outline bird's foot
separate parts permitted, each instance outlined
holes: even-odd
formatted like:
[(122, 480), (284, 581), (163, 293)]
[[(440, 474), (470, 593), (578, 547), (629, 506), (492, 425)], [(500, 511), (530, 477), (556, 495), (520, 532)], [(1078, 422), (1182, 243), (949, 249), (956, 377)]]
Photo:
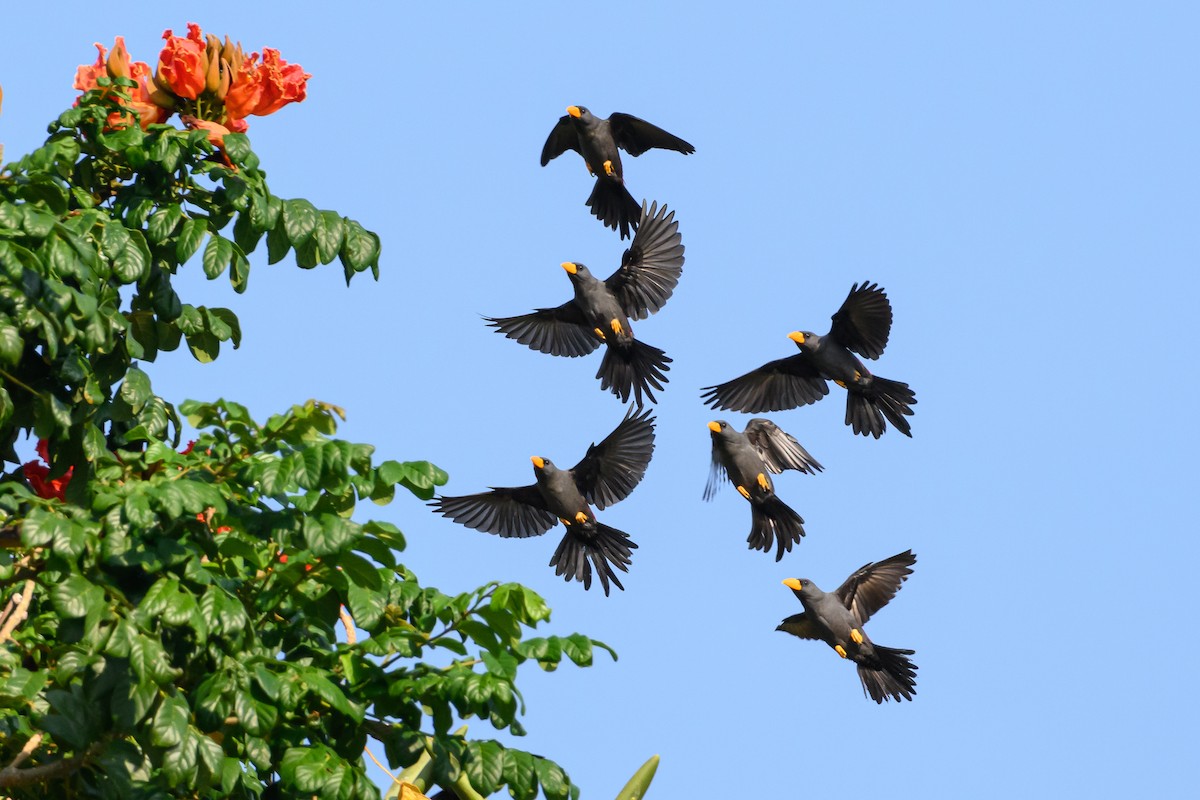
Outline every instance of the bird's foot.
[(853, 628), (850, 633), (850, 637), (855, 642), (853, 643), (861, 645), (865, 639), (861, 633), (857, 628)]
[(736, 486), (737, 491), (746, 499), (749, 500), (750, 498), (750, 494), (748, 490), (743, 486), (740, 485)]
[(834, 649), (838, 654), (843, 659), (847, 658), (847, 653), (845, 649), (840, 645), (835, 645)]
[(759, 486), (765, 491), (770, 491), (770, 485), (767, 478), (764, 473), (759, 472), (756, 479)]
[(602, 329), (598, 327), (594, 328), (594, 332), (601, 341), (605, 341), (606, 337)]
[(844, 389), (847, 388), (845, 382), (841, 380), (835, 379), (834, 382), (835, 384)]
[(606, 175), (610, 177), (614, 176), (615, 172), (613, 166), (612, 160), (606, 160), (603, 164), (604, 169)]
[(573, 524), (572, 523), (571, 521), (565, 518), (559, 517), (561, 518), (559, 518), (563, 525), (569, 527)]
[(588, 522), (588, 517), (586, 513), (580, 510), (575, 516), (575, 520), (580, 524), (584, 524)]
[(615, 319), (611, 320), (610, 326), (614, 334), (620, 336), (624, 334), (624, 330), (623, 327), (618, 319), (614, 318)]

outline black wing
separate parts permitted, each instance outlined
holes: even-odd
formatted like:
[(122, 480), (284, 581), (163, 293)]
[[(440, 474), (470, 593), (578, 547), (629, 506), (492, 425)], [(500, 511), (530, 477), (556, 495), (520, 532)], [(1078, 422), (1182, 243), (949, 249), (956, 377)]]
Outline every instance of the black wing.
[(621, 113), (612, 113), (608, 119), (613, 138), (617, 145), (635, 157), (652, 148), (659, 148), (672, 150), (685, 154), (695, 153), (695, 148), (690, 143), (652, 124), (632, 115)]
[(549, 162), (569, 149), (579, 152), (578, 136), (575, 130), (570, 116), (564, 115), (559, 120), (550, 133), (544, 145), (540, 161), (541, 166), (546, 166)]
[(722, 384), (705, 388), (702, 394), (703, 401), (715, 408), (750, 413), (762, 413), (789, 409), (817, 402), (829, 392), (828, 384), (801, 353), (770, 362), (744, 375)]
[(555, 514), (546, 509), (544, 501), (535, 484), (526, 487), (504, 488), (493, 488), (489, 491), (473, 495), (454, 497), (439, 497), (429, 504), (438, 512), (456, 522), (473, 529), (507, 538), (525, 538), (543, 534), (557, 524)]
[(776, 630), (783, 631), (804, 639), (822, 640), (824, 638), (818, 625), (808, 618), (804, 611), (787, 617), (777, 626)]
[(633, 320), (641, 320), (658, 311), (670, 297), (680, 278), (684, 261), (684, 250), (673, 210), (669, 214), (665, 205), (659, 210), (656, 202), (648, 209), (644, 200), (637, 232), (629, 248), (625, 251), (620, 268), (606, 280), (606, 286), (617, 298), (626, 314)]
[(712, 449), (709, 475), (703, 495), (704, 501), (710, 501), (716, 494), (722, 482), (728, 480), (728, 472), (723, 461), (720, 456), (720, 449), (717, 441), (714, 437), (712, 444)]
[(891, 305), (884, 290), (874, 283), (864, 283), (861, 287), (856, 282), (839, 310), (833, 315), (830, 335), (843, 345), (869, 359), (879, 359), (887, 344), (893, 319)]
[(581, 308), (572, 300), (556, 308), (543, 308), (524, 315), (501, 318), (484, 318), (487, 324), (506, 336), (536, 350), (556, 356), (579, 357), (593, 352), (602, 342), (588, 329)]
[(592, 444), (584, 457), (571, 471), (580, 492), (588, 502), (602, 509), (627, 497), (641, 480), (651, 459), (654, 447), (654, 420), (651, 410), (639, 415), (631, 410), (614, 431), (598, 444)]
[(749, 421), (744, 430), (744, 434), (757, 451), (770, 471), (777, 474), (789, 469), (812, 474), (823, 470), (822, 465), (816, 461), (796, 439), (781, 429), (771, 421), (763, 418), (756, 418)]
[(838, 589), (836, 593), (843, 603), (853, 614), (860, 625), (866, 623), (870, 617), (891, 600), (912, 571), (911, 567), (916, 561), (915, 555), (909, 550), (884, 560), (866, 564), (850, 576)]

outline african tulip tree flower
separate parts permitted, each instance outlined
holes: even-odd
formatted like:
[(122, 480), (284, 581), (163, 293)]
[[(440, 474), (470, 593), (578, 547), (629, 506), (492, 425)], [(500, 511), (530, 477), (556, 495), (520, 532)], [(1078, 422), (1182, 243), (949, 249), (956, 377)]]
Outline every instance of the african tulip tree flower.
[(162, 34), (167, 43), (161, 52), (155, 77), (156, 84), (162, 89), (184, 99), (197, 99), (206, 88), (206, 76), (209, 66), (206, 43), (197, 24), (188, 22), (188, 37), (178, 37), (169, 29)]
[(242, 119), (250, 115), (265, 116), (273, 113), (288, 103), (303, 101), (306, 97), (306, 82), (309, 77), (298, 64), (289, 64), (280, 58), (279, 51), (272, 48), (264, 48), (260, 65), (257, 52), (244, 60), (234, 77), (225, 100), (227, 113), (231, 119)]
[(36, 449), (42, 463), (32, 460), (21, 466), (27, 482), (34, 493), (43, 498), (64, 500), (66, 488), (73, 476), (73, 465), (60, 478), (50, 479), (48, 443), (46, 440), (39, 440)]
[[(144, 129), (151, 124), (162, 122), (169, 116), (170, 111), (153, 102), (151, 88), (151, 72), (148, 64), (144, 62), (131, 62), (122, 36), (116, 36), (111, 54), (99, 43), (95, 44), (99, 54), (92, 65), (80, 65), (76, 73), (74, 87), (82, 92), (99, 90), (107, 94), (114, 91), (113, 87), (101, 87), (97, 80), (102, 77), (129, 79), (135, 81), (137, 85), (133, 87), (124, 86), (118, 87), (128, 98), (113, 94), (120, 104), (135, 112), (140, 126)], [(128, 126), (130, 115), (113, 112), (108, 119), (109, 128), (122, 129)]]

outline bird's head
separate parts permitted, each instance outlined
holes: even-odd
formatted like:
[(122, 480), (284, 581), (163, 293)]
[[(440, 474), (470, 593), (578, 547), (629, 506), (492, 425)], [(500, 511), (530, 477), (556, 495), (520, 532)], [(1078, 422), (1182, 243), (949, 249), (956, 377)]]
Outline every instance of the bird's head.
[(577, 105), (571, 105), (566, 109), (569, 116), (575, 119), (584, 120), (590, 116), (589, 110), (585, 107)]
[(591, 278), (590, 272), (586, 266), (580, 263), (574, 262), (564, 262), (560, 265), (567, 272), (570, 279), (574, 282)]
[(795, 342), (799, 349), (806, 352), (813, 350), (819, 347), (821, 341), (821, 337), (811, 332), (805, 331), (797, 331), (789, 334), (788, 338)]
[(723, 420), (717, 420), (715, 421), (710, 421), (707, 426), (711, 432), (712, 439), (724, 438), (734, 432), (729, 423)]
[(784, 585), (793, 590), (793, 591), (800, 600), (812, 599), (820, 594), (820, 590), (808, 579), (788, 578), (783, 581)]
[(552, 472), (555, 470), (555, 466), (551, 460), (538, 456), (532, 456), (531, 459), (536, 475)]

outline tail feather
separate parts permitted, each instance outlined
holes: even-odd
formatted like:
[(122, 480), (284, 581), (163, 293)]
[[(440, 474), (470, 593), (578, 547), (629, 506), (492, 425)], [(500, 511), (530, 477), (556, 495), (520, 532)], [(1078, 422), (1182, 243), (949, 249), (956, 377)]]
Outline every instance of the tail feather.
[(666, 356), (665, 352), (635, 339), (627, 346), (614, 343), (608, 346), (596, 375), (601, 381), (602, 389), (610, 390), (624, 402), (628, 402), (631, 392), (639, 409), (644, 406), (643, 393), (653, 403), (657, 402), (650, 387), (661, 391), (667, 379), (665, 374), (672, 359)]
[(873, 376), (870, 383), (864, 389), (853, 389), (847, 392), (846, 424), (851, 426), (855, 434), (880, 438), (887, 428), (885, 419), (904, 435), (911, 437), (911, 425), (905, 417), (914, 415), (910, 405), (916, 404), (915, 394), (907, 384)]
[(747, 541), (750, 548), (769, 553), (773, 542), (776, 547), (776, 561), (781, 561), (785, 551), (790, 552), (794, 544), (798, 544), (805, 533), (803, 526), (803, 518), (776, 496), (772, 495), (763, 501), (752, 503), (752, 528)]
[(590, 589), (594, 569), (606, 596), (610, 595), (610, 582), (619, 589), (625, 590), (612, 567), (628, 573), (632, 550), (638, 547), (627, 534), (612, 527), (597, 523), (595, 530), (591, 532), (568, 530), (560, 542), (550, 562), (555, 568), (555, 574), (567, 581), (575, 580), (583, 583), (585, 590)]
[(596, 180), (594, 187), (586, 202), (591, 212), (608, 227), (615, 230), (619, 228), (621, 239), (630, 238), (630, 229), (637, 230), (641, 212), (641, 206), (632, 196), (622, 181), (601, 175)]
[(907, 657), (916, 654), (913, 650), (897, 649), (874, 645), (874, 659), (864, 659), (858, 663), (858, 672), (865, 694), (881, 705), (885, 700), (892, 699), (898, 702), (902, 699), (911, 701), (916, 693), (915, 685), (917, 666)]

